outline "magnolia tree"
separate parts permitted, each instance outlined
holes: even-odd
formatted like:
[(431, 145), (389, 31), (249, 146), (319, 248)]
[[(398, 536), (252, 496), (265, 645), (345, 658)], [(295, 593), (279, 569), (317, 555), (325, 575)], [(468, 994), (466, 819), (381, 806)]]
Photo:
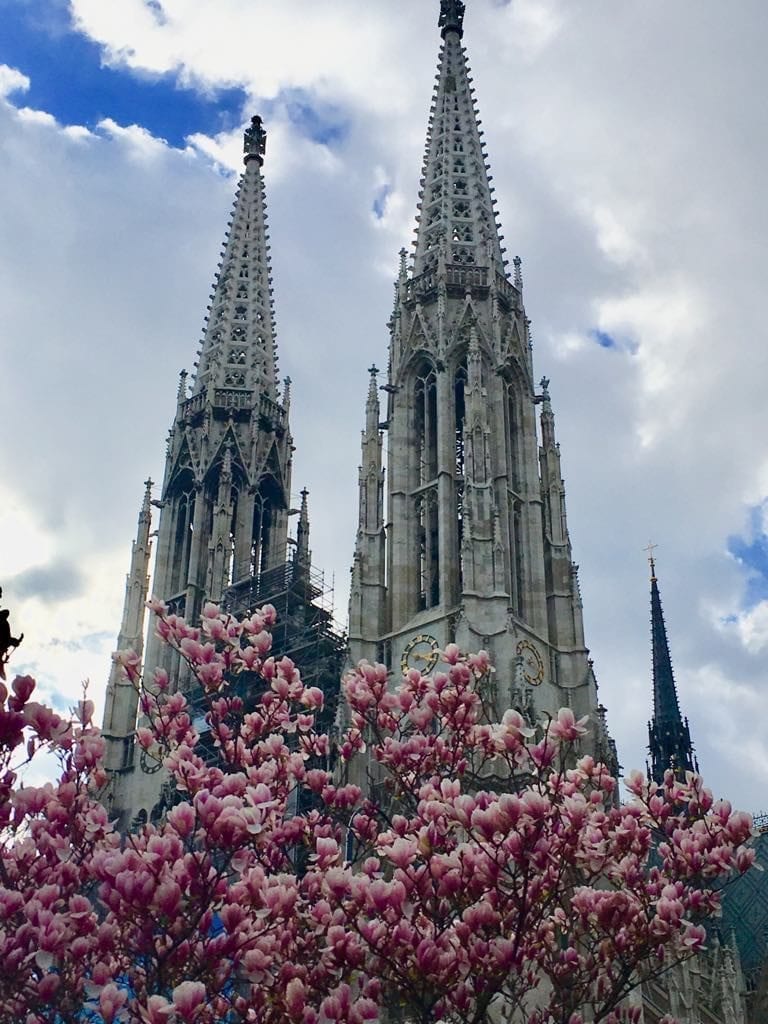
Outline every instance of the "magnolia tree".
[[(186, 699), (160, 670), (144, 688), (135, 654), (117, 656), (140, 693), (146, 722), (136, 735), (147, 756), (160, 758), (176, 795), (162, 821), (120, 836), (104, 808), (103, 744), (86, 700), (68, 721), (33, 700), (34, 680), (21, 676), (0, 693), (0, 1021), (39, 1024), (139, 1022), (143, 1024), (354, 1024), (382, 1020), (475, 1024), (502, 1018), (536, 1024), (637, 1021), (640, 1011), (625, 1004), (631, 989), (697, 953), (707, 940), (702, 922), (717, 911), (723, 879), (750, 866), (751, 818), (714, 799), (697, 776), (650, 784), (638, 773), (629, 778), (630, 801), (618, 804), (615, 779), (580, 748), (588, 726), (566, 709), (533, 729), (512, 709), (492, 723), (482, 700), (490, 667), (486, 654), (464, 655), (453, 644), (444, 651), (445, 670), (426, 677), (413, 669), (394, 687), (383, 666), (361, 663), (344, 681), (349, 727), (334, 743), (315, 728), (324, 695), (303, 683), (292, 661), (270, 657), (271, 606), (239, 622), (209, 604), (198, 629), (151, 601), (160, 635), (188, 664), (207, 700), (207, 740), (217, 757), (204, 759)], [(56, 751), (62, 767), (58, 781), (37, 787), (17, 785), (17, 763), (44, 748)], [(355, 761), (369, 772), (367, 792), (344, 781)]]

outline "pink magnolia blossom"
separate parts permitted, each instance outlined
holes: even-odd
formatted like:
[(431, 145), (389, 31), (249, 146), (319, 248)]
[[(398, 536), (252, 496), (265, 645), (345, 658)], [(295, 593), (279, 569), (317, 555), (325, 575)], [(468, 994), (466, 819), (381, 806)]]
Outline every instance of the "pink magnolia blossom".
[[(158, 633), (187, 664), (204, 691), (206, 732), (218, 757), (203, 760), (184, 691), (171, 692), (168, 674), (158, 669), (144, 688), (139, 661), (131, 651), (117, 657), (138, 692), (146, 722), (137, 731), (137, 745), (162, 762), (175, 800), (162, 819), (121, 838), (96, 795), (107, 779), (102, 763), (105, 747), (86, 701), (71, 722), (31, 699), (35, 680), (22, 676), (0, 691), (0, 823), (9, 839), (0, 849), (0, 1020), (47, 1021), (98, 1013), (102, 1023), (362, 1024), (397, 1006), (405, 1018), (448, 1023), (494, 1021), (501, 1005), (517, 1005), (526, 1024), (599, 1019), (606, 1024), (635, 1024), (639, 1011), (624, 1001), (632, 985), (694, 955), (707, 942), (703, 922), (718, 909), (720, 880), (751, 866), (751, 818), (714, 799), (697, 776), (667, 777), (661, 787), (638, 774), (629, 777), (630, 803), (618, 804), (615, 779), (593, 757), (577, 755), (588, 725), (568, 708), (533, 726), (509, 709), (500, 722), (489, 721), (483, 687), (492, 668), (485, 652), (467, 656), (452, 644), (444, 651), (442, 670), (427, 677), (413, 669), (393, 688), (385, 666), (362, 663), (343, 680), (350, 727), (333, 742), (317, 725), (325, 701), (290, 659), (270, 654), (274, 607), (261, 608), (241, 622), (208, 603), (198, 628), (152, 600)], [(16, 754), (51, 749), (60, 761), (59, 779), (41, 786), (20, 787), (11, 767)], [(261, 679), (246, 707), (233, 683), (242, 672)], [(377, 783), (369, 798), (355, 782), (367, 770)]]

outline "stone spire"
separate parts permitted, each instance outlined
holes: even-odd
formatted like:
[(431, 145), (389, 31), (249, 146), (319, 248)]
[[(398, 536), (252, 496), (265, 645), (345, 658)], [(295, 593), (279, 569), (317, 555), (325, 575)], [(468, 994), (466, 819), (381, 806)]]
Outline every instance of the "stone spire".
[[(180, 379), (176, 417), (170, 432), (153, 592), (194, 622), (205, 598), (219, 600), (227, 586), (286, 561), (288, 499), (293, 448), (288, 423), (289, 384), (278, 394), (274, 321), (263, 173), (267, 137), (260, 117), (254, 116), (244, 135), (244, 169), (238, 188), (210, 306), (196, 375), (189, 396), (184, 373)], [(168, 653), (151, 637), (147, 657), (158, 662)]]
[(260, 117), (254, 116), (244, 136), (244, 153), (245, 169), (238, 187), (211, 299), (193, 391), (193, 396), (214, 388), (235, 388), (247, 392), (265, 393), (275, 401), (277, 394), (275, 324), (267, 224), (266, 201), (262, 172), (266, 147), (266, 134)]
[(447, 264), (471, 267), (492, 267), (502, 273), (504, 268), (503, 251), (494, 212), (488, 162), (465, 51), (462, 46), (464, 3), (448, 0), (441, 5), (440, 24), (443, 41), (430, 115), (422, 174), (417, 232), (413, 271), (415, 277), (437, 266), (441, 254)]
[(296, 542), (295, 557), (297, 566), (307, 570), (311, 564), (311, 552), (309, 547), (310, 535), (310, 525), (308, 509), (308, 490), (304, 487), (301, 492), (301, 504), (299, 514), (299, 520), (296, 533)]
[(568, 531), (564, 482), (562, 477), (560, 447), (556, 440), (555, 421), (549, 390), (550, 381), (545, 376), (540, 382), (541, 393), (536, 399), (541, 403), (540, 422), (541, 443), (539, 453), (542, 504), (544, 512), (544, 550), (547, 591), (549, 634), (560, 643), (572, 646), (584, 646), (582, 604), (578, 581), (578, 568), (573, 561), (571, 543)]
[[(349, 626), (350, 636), (362, 641), (365, 627), (364, 618), (371, 617), (377, 629), (383, 628), (385, 553), (384, 517), (384, 473), (382, 463), (383, 441), (378, 385), (378, 368), (373, 364), (369, 370), (369, 384), (366, 402), (365, 428), (361, 438), (361, 463), (359, 467), (359, 516), (350, 593)], [(375, 658), (375, 648), (366, 649), (364, 656)]]
[(649, 561), (651, 573), (651, 619), (653, 694), (653, 717), (649, 725), (649, 747), (651, 758), (649, 776), (659, 783), (663, 781), (665, 771), (671, 768), (682, 777), (688, 771), (698, 771), (687, 719), (683, 719), (681, 715), (655, 569), (655, 560), (652, 553), (654, 545), (649, 545)]
[[(465, 5), (457, 0), (442, 0), (439, 23), (441, 39), (437, 80), (429, 116), (413, 261), (401, 256), (391, 319), (386, 379), (380, 382), (374, 367), (369, 385), (360, 473), (360, 515), (351, 581), (349, 641), (351, 658), (384, 660), (394, 674), (418, 660), (413, 650), (439, 649), (454, 641), (467, 650), (485, 648), (498, 668), (500, 711), (525, 698), (525, 713), (537, 716), (570, 705), (580, 716), (597, 714), (596, 681), (581, 628), (581, 601), (565, 523), (564, 490), (549, 394), (536, 395), (529, 324), (523, 302), (522, 262), (508, 275), (494, 209), (493, 190), (465, 51), (462, 47)], [(382, 430), (387, 432), (386, 497), (382, 467)], [(537, 404), (543, 404), (541, 449), (537, 429)], [(379, 392), (387, 395), (386, 413), (380, 417)]]
[[(132, 543), (130, 569), (126, 579), (123, 615), (116, 646), (117, 650), (132, 650), (142, 655), (146, 604), (149, 580), (148, 574), (151, 549), (151, 496), (152, 480), (145, 481), (145, 492), (139, 513), (136, 538)], [(132, 744), (138, 707), (138, 694), (132, 684), (126, 680), (119, 666), (112, 664), (106, 693), (103, 734), (107, 743), (106, 768), (113, 771), (123, 769), (132, 753)]]
[[(244, 170), (239, 183), (211, 300), (197, 370), (190, 389), (185, 372), (180, 375), (174, 420), (168, 438), (152, 587), (153, 594), (194, 624), (206, 600), (220, 601), (229, 586), (244, 583), (287, 562), (288, 523), (293, 447), (288, 418), (289, 383), (278, 391), (273, 308), (263, 172), (267, 138), (260, 117), (253, 117), (244, 135)], [(118, 816), (151, 810), (158, 798), (163, 772), (151, 773), (133, 746), (122, 773), (113, 786), (113, 810)], [(171, 688), (184, 688), (189, 680), (179, 659), (150, 631), (145, 662), (150, 674), (157, 666), (167, 670)], [(136, 723), (136, 700), (123, 702), (114, 716), (131, 735)]]

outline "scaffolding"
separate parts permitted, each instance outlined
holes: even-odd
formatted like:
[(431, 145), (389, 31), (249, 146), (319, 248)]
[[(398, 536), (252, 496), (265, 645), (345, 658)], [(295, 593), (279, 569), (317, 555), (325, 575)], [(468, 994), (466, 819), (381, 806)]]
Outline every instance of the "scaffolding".
[(327, 585), (323, 571), (295, 559), (234, 585), (225, 592), (222, 603), (224, 610), (239, 618), (251, 614), (264, 604), (273, 604), (277, 613), (276, 623), (272, 628), (272, 655), (278, 658), (286, 656), (298, 665), (304, 685), (317, 687), (324, 692), (325, 704), (317, 725), (323, 731), (330, 731), (334, 725), (340, 690), (340, 682), (347, 646), (347, 637), (334, 620), (333, 589)]
[[(317, 731), (333, 734), (340, 691), (340, 682), (347, 650), (347, 637), (334, 620), (333, 587), (327, 587), (323, 571), (294, 559), (270, 570), (236, 583), (224, 593), (221, 604), (223, 610), (239, 619), (250, 615), (266, 604), (271, 604), (277, 611), (276, 622), (271, 629), (272, 641), (271, 655), (278, 659), (287, 656), (298, 666), (304, 685), (320, 688), (324, 695), (324, 706), (317, 718)], [(189, 694), (193, 723), (200, 737), (198, 752), (210, 762), (219, 758), (210, 736), (210, 726), (206, 720), (209, 702), (198, 685)], [(262, 677), (256, 672), (241, 672), (231, 683), (230, 693), (241, 697), (246, 714), (255, 707), (265, 687)]]

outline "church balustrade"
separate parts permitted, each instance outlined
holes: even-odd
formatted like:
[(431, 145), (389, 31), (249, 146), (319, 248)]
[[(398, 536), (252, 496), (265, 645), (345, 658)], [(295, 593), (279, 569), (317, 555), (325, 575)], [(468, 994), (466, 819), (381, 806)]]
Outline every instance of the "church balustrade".
[(203, 410), (205, 399), (204, 393), (200, 393), (186, 400), (182, 405), (182, 418), (188, 418)]
[(259, 410), (259, 414), (263, 421), (271, 425), (276, 430), (280, 430), (284, 429), (285, 423), (285, 410), (281, 405), (269, 398), (266, 394), (262, 394), (260, 399)]
[(253, 401), (253, 392), (250, 390), (226, 388), (217, 388), (214, 392), (214, 406), (227, 409), (242, 409), (251, 406)]
[[(445, 281), (448, 288), (463, 291), (467, 288), (477, 291), (487, 292), (489, 285), (489, 270), (484, 266), (449, 264), (445, 268)], [(436, 293), (438, 277), (436, 269), (433, 267), (407, 282), (405, 301), (409, 303), (424, 299)], [(497, 288), (512, 304), (517, 293), (513, 286), (500, 275), (498, 275)]]
[(448, 287), (473, 288), (488, 288), (488, 271), (487, 267), (450, 265), (446, 267), (446, 283)]
[(503, 275), (497, 272), (495, 276), (495, 284), (498, 294), (509, 303), (512, 308), (518, 308), (520, 304), (520, 293), (516, 287)]

